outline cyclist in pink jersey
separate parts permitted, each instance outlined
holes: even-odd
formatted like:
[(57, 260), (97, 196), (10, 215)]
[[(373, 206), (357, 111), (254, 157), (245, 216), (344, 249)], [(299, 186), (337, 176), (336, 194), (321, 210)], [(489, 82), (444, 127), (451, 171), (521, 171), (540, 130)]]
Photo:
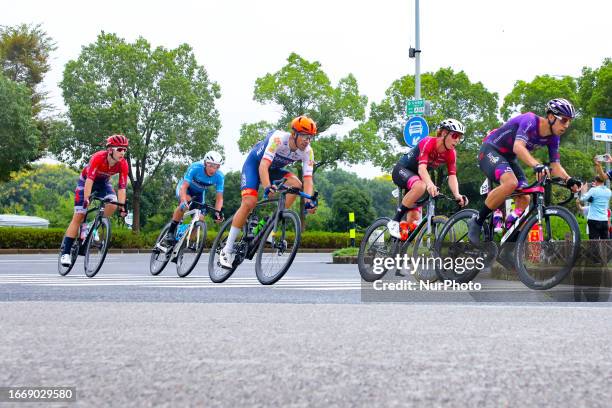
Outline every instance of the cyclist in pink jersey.
[(438, 189), (433, 182), (427, 170), (436, 168), (445, 163), (449, 172), (448, 184), (453, 195), (462, 207), (468, 204), (467, 197), (460, 195), (456, 172), (456, 155), (455, 148), (465, 132), (465, 126), (456, 119), (446, 119), (439, 124), (436, 137), (426, 137), (407, 153), (402, 156), (392, 171), (393, 182), (401, 189), (408, 189), (393, 218), (387, 225), (390, 234), (396, 238), (400, 237), (399, 223), (408, 211), (415, 212), (419, 210), (413, 204), (426, 192), (435, 197), (438, 193)]

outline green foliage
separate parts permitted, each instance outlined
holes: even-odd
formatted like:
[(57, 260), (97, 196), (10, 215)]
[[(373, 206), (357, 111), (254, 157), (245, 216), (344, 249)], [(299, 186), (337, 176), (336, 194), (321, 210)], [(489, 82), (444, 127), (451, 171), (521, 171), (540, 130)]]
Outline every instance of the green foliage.
[(22, 24), (17, 26), (0, 26), (0, 67), (5, 76), (11, 80), (25, 85), (30, 91), (34, 115), (38, 114), (44, 107), (42, 102), (47, 94), (37, 91), (38, 86), (43, 80), (45, 75), (50, 69), (49, 59), (50, 53), (56, 49), (55, 43), (39, 25), (32, 25)]
[[(20, 228), (0, 227), (0, 248), (39, 249), (59, 249), (65, 232), (63, 228), (40, 229), (36, 228)], [(147, 249), (153, 247), (159, 231), (153, 231), (149, 233), (135, 233), (126, 229), (113, 228), (110, 249), (120, 248), (125, 249), (134, 248)], [(339, 248), (346, 247), (349, 241), (348, 233), (316, 232), (306, 232), (302, 234), (301, 248)], [(207, 236), (207, 249), (211, 245), (216, 233), (209, 229)], [(363, 237), (357, 233), (357, 243)]]
[[(481, 82), (472, 83), (466, 74), (462, 71), (456, 73), (450, 68), (443, 68), (434, 73), (426, 73), (421, 76), (421, 83), (422, 93), (431, 103), (433, 116), (427, 119), (433, 132), (437, 123), (448, 117), (456, 118), (466, 124), (466, 132), (465, 141), (462, 148), (475, 154), (487, 132), (499, 124), (496, 115), (498, 95), (487, 90)], [(405, 113), (406, 100), (413, 97), (415, 89), (414, 76), (410, 74), (402, 77), (392, 83), (385, 93), (385, 98), (379, 103), (372, 103), (370, 118), (376, 125), (382, 138), (386, 143), (386, 151), (375, 159), (375, 163), (387, 169), (391, 169), (398, 159), (397, 148), (405, 145), (403, 138), (403, 129), (406, 122)]]
[(254, 124), (244, 124), (241, 129), (241, 136), (238, 142), (241, 152), (246, 153), (255, 142), (262, 139), (270, 129), (275, 128), (289, 130), (290, 121), (297, 116), (305, 114), (313, 118), (317, 124), (319, 135), (312, 144), (315, 155), (315, 169), (336, 166), (339, 162), (356, 163), (366, 160), (372, 155), (377, 154), (382, 146), (370, 124), (357, 129), (341, 138), (331, 130), (325, 135), (320, 135), (334, 125), (342, 124), (347, 119), (358, 121), (364, 120), (367, 97), (359, 94), (358, 84), (352, 73), (339, 80), (338, 85), (334, 87), (318, 61), (309, 62), (293, 52), (287, 59), (287, 64), (278, 71), (258, 78), (255, 85), (254, 99), (263, 104), (275, 104), (281, 107), (281, 117), (275, 125), (262, 121)]
[(240, 188), (241, 178), (241, 171), (233, 171), (231, 172), (225, 173), (224, 186), (224, 213), (226, 218), (232, 215), (237, 211), (240, 206), (241, 202), (241, 192)]
[(31, 95), (26, 86), (17, 83), (0, 74), (0, 180), (7, 180), (11, 172), (18, 170), (27, 164), (37, 156), (40, 133), (32, 116)]
[(309, 214), (305, 217), (306, 231), (325, 231), (327, 230), (332, 218), (332, 213), (331, 209), (327, 204), (325, 199), (321, 196), (318, 201), (318, 205), (317, 210), (314, 214)]
[(346, 248), (342, 248), (335, 251), (331, 254), (335, 257), (344, 256), (357, 256), (359, 251), (359, 247), (348, 247)]
[(61, 85), (70, 123), (56, 124), (50, 142), (50, 151), (70, 163), (81, 163), (98, 149), (105, 136), (115, 133), (123, 133), (131, 140), (128, 158), (130, 165), (129, 177), (133, 191), (134, 227), (138, 231), (140, 224), (140, 201), (142, 192), (148, 181), (157, 174), (162, 164), (171, 159), (184, 161), (199, 159), (211, 148), (223, 150), (215, 143), (220, 126), (219, 115), (215, 107), (215, 100), (220, 97), (219, 86), (210, 80), (203, 66), (199, 65), (190, 46), (184, 43), (173, 50), (158, 46), (155, 50), (143, 37), (131, 44), (113, 34), (107, 34), (103, 32), (98, 37), (96, 42), (83, 47), (78, 59), (67, 62)]
[(74, 191), (79, 174), (65, 165), (47, 165), (37, 165), (30, 169), (15, 173), (10, 181), (0, 184), (0, 212), (27, 215), (34, 215), (50, 220), (50, 227), (66, 227), (72, 218), (74, 205)]
[(356, 225), (365, 229), (375, 218), (376, 214), (372, 205), (372, 200), (371, 196), (361, 189), (350, 185), (348, 186), (339, 186), (332, 195), (332, 219), (330, 224), (330, 228), (335, 231), (346, 231), (349, 229), (348, 212), (354, 212)]

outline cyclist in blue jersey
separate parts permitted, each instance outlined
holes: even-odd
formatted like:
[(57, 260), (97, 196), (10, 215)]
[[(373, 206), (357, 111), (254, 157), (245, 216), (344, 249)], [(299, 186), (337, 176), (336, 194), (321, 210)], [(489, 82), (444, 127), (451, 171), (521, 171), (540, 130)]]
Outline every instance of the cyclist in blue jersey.
[[(488, 194), (486, 201), (479, 214), (468, 222), (468, 239), (475, 244), (479, 242), (483, 223), (490, 213), (500, 206), (506, 198), (518, 188), (524, 188), (527, 184), (527, 178), (518, 163), (518, 159), (533, 168), (539, 180), (550, 171), (547, 166), (540, 163), (531, 155), (530, 151), (547, 145), (552, 175), (563, 178), (572, 191), (577, 192), (581, 186), (581, 182), (571, 177), (560, 164), (559, 148), (560, 136), (564, 134), (575, 117), (575, 110), (572, 104), (565, 99), (557, 98), (549, 101), (546, 106), (546, 117), (540, 117), (530, 112), (519, 115), (511, 119), (499, 128), (492, 131), (484, 140), (478, 156), (479, 166), (487, 178), (501, 184)], [(507, 223), (512, 223), (528, 205), (531, 198), (527, 195), (516, 197), (516, 208), (514, 213), (508, 216)]]
[[(191, 164), (187, 170), (184, 176), (177, 185), (176, 190), (176, 194), (179, 204), (175, 210), (172, 217), (170, 228), (165, 241), (168, 246), (173, 246), (175, 243), (175, 235), (176, 229), (189, 205), (190, 200), (204, 203), (205, 190), (211, 186), (215, 186), (216, 192), (215, 209), (220, 211), (223, 206), (224, 175), (219, 169), (223, 163), (223, 159), (221, 155), (214, 151), (209, 151), (202, 160)], [(215, 222), (220, 223), (224, 219), (219, 217), (219, 213), (214, 213)]]

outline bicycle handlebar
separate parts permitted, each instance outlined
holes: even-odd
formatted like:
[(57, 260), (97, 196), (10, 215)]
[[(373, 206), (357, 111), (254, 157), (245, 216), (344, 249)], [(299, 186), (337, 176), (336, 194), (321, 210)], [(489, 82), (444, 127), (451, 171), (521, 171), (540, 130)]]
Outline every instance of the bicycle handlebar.
[(218, 210), (212, 206), (208, 205), (209, 204), (199, 202), (194, 200), (191, 200), (189, 204), (189, 209), (195, 208), (198, 207), (204, 210), (204, 213), (212, 212), (216, 215), (221, 218), (224, 218), (223, 212), (223, 208), (220, 210)]

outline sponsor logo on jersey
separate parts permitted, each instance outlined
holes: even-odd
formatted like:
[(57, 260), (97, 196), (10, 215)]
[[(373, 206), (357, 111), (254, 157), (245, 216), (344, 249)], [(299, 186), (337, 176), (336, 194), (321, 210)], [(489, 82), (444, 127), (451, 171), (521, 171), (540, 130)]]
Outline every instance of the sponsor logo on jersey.
[(488, 153), (487, 156), (489, 160), (492, 164), (496, 164), (499, 160), (499, 157), (494, 156), (492, 153)]

